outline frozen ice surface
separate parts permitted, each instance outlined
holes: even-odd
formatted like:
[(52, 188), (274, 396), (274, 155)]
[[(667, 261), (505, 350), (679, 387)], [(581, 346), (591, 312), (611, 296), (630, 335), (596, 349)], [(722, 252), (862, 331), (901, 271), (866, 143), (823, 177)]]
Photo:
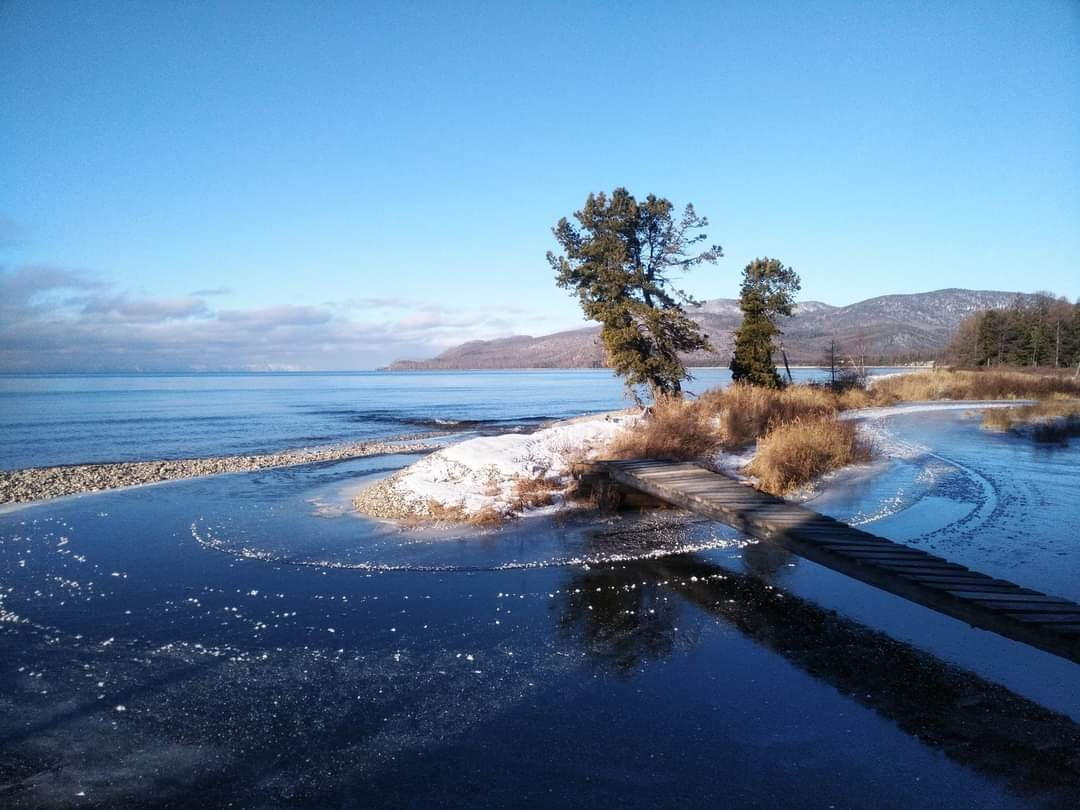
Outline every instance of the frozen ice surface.
[(875, 419), (863, 426), (881, 458), (871, 468), (838, 478), (806, 505), (886, 537), (918, 546), (977, 570), (1073, 600), (1080, 600), (1080, 533), (1074, 529), (1080, 514), (1080, 442), (1065, 446), (1038, 443), (1026, 437), (985, 431), (971, 408), (905, 410)]

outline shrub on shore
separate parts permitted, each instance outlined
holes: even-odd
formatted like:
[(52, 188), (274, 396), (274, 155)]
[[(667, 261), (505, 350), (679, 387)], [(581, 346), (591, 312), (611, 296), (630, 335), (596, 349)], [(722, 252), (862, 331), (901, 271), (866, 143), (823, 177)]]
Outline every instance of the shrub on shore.
[(852, 410), (869, 407), (874, 404), (873, 398), (867, 389), (859, 387), (850, 387), (841, 391), (836, 395), (836, 399), (838, 410)]
[(869, 458), (869, 449), (858, 440), (855, 424), (836, 420), (840, 411), (904, 401), (1004, 399), (1039, 399), (1041, 403), (1035, 407), (987, 411), (984, 425), (1006, 429), (1021, 421), (1044, 422), (1035, 428), (1047, 436), (1063, 424), (1060, 417), (1072, 416), (1068, 424), (1075, 426), (1080, 410), (1074, 401), (1064, 405), (1062, 398), (1080, 396), (1080, 381), (1060, 374), (1034, 374), (1022, 371), (985, 371), (941, 369), (882, 378), (867, 389), (852, 387), (837, 391), (829, 387), (804, 384), (778, 390), (743, 384), (708, 390), (696, 402), (668, 398), (656, 404), (648, 416), (616, 438), (609, 448), (608, 457), (703, 460), (716, 450), (738, 451), (757, 441), (756, 456), (745, 472), (758, 478), (763, 491), (786, 493), (825, 473)]
[(425, 519), (436, 522), (462, 523), (481, 528), (493, 528), (501, 526), (509, 516), (491, 506), (486, 506), (475, 512), (468, 512), (462, 504), (446, 505), (434, 499), (428, 499), (427, 508), (428, 513)]
[(563, 489), (559, 483), (542, 476), (527, 478), (518, 478), (514, 480), (513, 498), (510, 509), (514, 512), (518, 512), (531, 508), (537, 508), (553, 504), (555, 493)]
[(987, 409), (982, 412), (982, 425), (985, 429), (1004, 431), (1012, 430), (1022, 426), (1032, 425), (1032, 434), (1035, 440), (1049, 442), (1064, 441), (1070, 436), (1080, 435), (1080, 400), (1064, 398), (1054, 398), (1031, 405), (1015, 407)]
[(838, 396), (829, 389), (805, 385), (792, 386), (779, 390), (739, 384), (726, 388), (707, 391), (696, 401), (669, 399), (657, 403), (650, 415), (617, 437), (609, 447), (608, 456), (615, 458), (648, 458), (682, 460), (702, 460), (716, 450), (738, 451), (757, 440), (757, 453), (747, 472), (759, 478), (763, 490), (777, 493), (789, 491), (824, 473), (869, 457), (866, 448), (858, 442), (854, 424), (837, 422)]
[(614, 438), (607, 450), (608, 457), (619, 459), (649, 458), (679, 460), (695, 460), (707, 455), (720, 443), (720, 438), (712, 422), (710, 414), (700, 401), (691, 402), (675, 398), (664, 398), (654, 404), (649, 415)]
[(738, 451), (785, 426), (814, 426), (821, 422), (834, 422), (838, 411), (837, 396), (829, 389), (805, 385), (790, 386), (784, 389), (771, 389), (743, 384), (735, 384), (725, 389), (711, 389), (695, 401), (668, 399), (657, 402), (648, 416), (615, 438), (607, 450), (608, 457), (621, 459), (644, 458), (680, 460), (702, 460), (716, 450)]
[(782, 389), (773, 389), (743, 384), (734, 384), (724, 389), (712, 389), (704, 393), (696, 404), (715, 419), (720, 438), (720, 445), (726, 450), (739, 450), (768, 433), (772, 427), (806, 418), (834, 416), (838, 410), (836, 397), (829, 389), (805, 385), (795, 385)]
[(1039, 374), (1021, 371), (1009, 371), (936, 369), (932, 371), (919, 372), (883, 378), (874, 382), (869, 392), (874, 404), (887, 405), (902, 401), (1006, 399), (1048, 399), (1055, 395), (1080, 396), (1080, 379), (1060, 374)]
[(857, 462), (869, 460), (869, 448), (857, 438), (856, 427), (853, 423), (837, 421), (834, 417), (801, 418), (777, 425), (758, 441), (756, 453), (752, 462), (745, 468), (746, 472), (758, 478), (760, 489), (775, 494), (783, 494), (799, 487), (826, 473)]

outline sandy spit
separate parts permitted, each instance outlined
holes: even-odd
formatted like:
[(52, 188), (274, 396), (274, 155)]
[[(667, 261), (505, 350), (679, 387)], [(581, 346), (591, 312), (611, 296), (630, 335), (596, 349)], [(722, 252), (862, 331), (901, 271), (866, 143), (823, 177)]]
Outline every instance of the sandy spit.
[(389, 440), (290, 450), (269, 454), (60, 466), (0, 471), (0, 504), (32, 502), (80, 493), (99, 491), (179, 479), (334, 461), (392, 453), (424, 453), (436, 450), (443, 445), (416, 441)]

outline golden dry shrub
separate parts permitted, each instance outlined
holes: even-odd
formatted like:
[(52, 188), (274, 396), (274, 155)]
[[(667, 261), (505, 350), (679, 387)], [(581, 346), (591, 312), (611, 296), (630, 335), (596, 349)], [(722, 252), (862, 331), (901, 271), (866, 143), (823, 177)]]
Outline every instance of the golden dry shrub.
[(512, 511), (518, 512), (528, 508), (536, 508), (551, 505), (554, 501), (555, 492), (559, 489), (559, 484), (542, 476), (528, 478), (520, 477), (515, 479), (511, 507)]
[(1080, 420), (1080, 400), (1064, 398), (1058, 394), (1050, 399), (1026, 406), (993, 408), (982, 410), (982, 427), (991, 430), (1007, 431), (1019, 425), (1031, 424), (1041, 429), (1042, 434), (1049, 437), (1066, 436), (1075, 431)]
[(1027, 399), (1046, 400), (1057, 395), (1080, 396), (1080, 380), (1062, 374), (1013, 371), (935, 369), (934, 370), (883, 378), (874, 382), (870, 393), (877, 404), (891, 404), (902, 401), (952, 400)]
[(869, 448), (858, 439), (855, 425), (848, 422), (840, 422), (831, 417), (808, 417), (777, 425), (758, 441), (756, 456), (744, 471), (758, 478), (760, 489), (778, 495), (783, 494), (804, 485), (826, 473), (856, 462), (869, 460)]
[(463, 503), (448, 505), (434, 499), (429, 499), (426, 504), (427, 508), (427, 515), (430, 519), (435, 521), (458, 522), (464, 522), (468, 516)]
[(874, 401), (871, 395), (866, 389), (857, 387), (845, 388), (837, 394), (836, 399), (838, 409), (842, 411), (859, 409), (869, 407), (873, 405)]
[(734, 384), (724, 389), (713, 389), (704, 393), (698, 403), (715, 419), (721, 445), (725, 450), (738, 450), (766, 434), (772, 427), (800, 419), (834, 416), (837, 410), (836, 396), (827, 389), (806, 385), (794, 385), (780, 390), (742, 384)]
[(982, 426), (984, 429), (1003, 432), (1009, 430), (1012, 426), (1016, 416), (1008, 412), (1013, 408), (995, 408), (982, 410)]
[(463, 503), (447, 505), (430, 498), (427, 503), (428, 519), (435, 522), (462, 523), (483, 528), (491, 528), (499, 526), (507, 519), (506, 515), (491, 506), (487, 506), (472, 514), (466, 510)]
[(686, 401), (676, 398), (665, 398), (658, 401), (651, 409), (650, 414), (616, 436), (608, 447), (607, 453), (610, 458), (623, 459), (645, 459), (695, 460), (703, 457), (717, 446), (718, 438), (709, 413), (698, 401)]
[(502, 525), (510, 516), (502, 512), (491, 506), (486, 506), (477, 512), (473, 513), (468, 516), (466, 521), (469, 525), (484, 528), (496, 528)]

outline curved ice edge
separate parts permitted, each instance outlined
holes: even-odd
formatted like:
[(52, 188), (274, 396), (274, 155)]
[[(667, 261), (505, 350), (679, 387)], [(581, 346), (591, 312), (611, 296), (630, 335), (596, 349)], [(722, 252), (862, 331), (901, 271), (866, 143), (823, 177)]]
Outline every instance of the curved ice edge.
[(836, 418), (845, 421), (868, 419), (885, 419), (891, 416), (902, 416), (906, 414), (927, 414), (934, 410), (981, 410), (987, 408), (1013, 408), (1025, 405), (1035, 405), (1036, 400), (935, 400), (928, 402), (915, 402), (902, 405), (890, 405), (873, 408), (860, 408), (842, 411)]
[[(926, 445), (901, 439), (882, 423), (885, 418), (904, 414), (1023, 406), (1031, 404), (1032, 400), (967, 400), (963, 401), (937, 401), (845, 412), (839, 417), (858, 422), (859, 432), (873, 444), (879, 457), (869, 465), (858, 465), (839, 470), (824, 477), (821, 482), (826, 486), (805, 500), (811, 501), (824, 494), (829, 486), (848, 483), (862, 475), (870, 478), (885, 473), (889, 462), (916, 463), (928, 459), (932, 459), (968, 477), (986, 495), (983, 501), (971, 504), (972, 509), (964, 519), (992, 508), (997, 502), (997, 493), (992, 482), (977, 470), (955, 459), (934, 451)], [(858, 526), (872, 524), (892, 517), (914, 507), (925, 496), (925, 492), (915, 493), (900, 493), (882, 502), (879, 509), (870, 514), (861, 513), (847, 518), (848, 524)], [(952, 520), (927, 533), (940, 531), (962, 521)], [(931, 468), (923, 466), (923, 473)]]
[(857, 409), (840, 412), (838, 419), (844, 421), (872, 420), (907, 414), (939, 411), (985, 409), (994, 408), (1017, 407), (1035, 404), (1036, 400), (940, 400), (936, 401), (917, 402), (898, 405)]
[(472, 573), (564, 567), (589, 567), (606, 564), (665, 558), (670, 556), (722, 549), (741, 548), (751, 542), (744, 538), (713, 538), (707, 541), (680, 544), (665, 548), (626, 554), (618, 553), (578, 556), (531, 561), (512, 561), (491, 565), (420, 565), (365, 562), (347, 562), (292, 559), (261, 550), (242, 547), (238, 549), (231, 548), (207, 529), (201, 535), (197, 523), (191, 523), (192, 538), (203, 548), (225, 554), (234, 558), (301, 567), (385, 573), (390, 572), (407, 572), (438, 573), (457, 572)]

